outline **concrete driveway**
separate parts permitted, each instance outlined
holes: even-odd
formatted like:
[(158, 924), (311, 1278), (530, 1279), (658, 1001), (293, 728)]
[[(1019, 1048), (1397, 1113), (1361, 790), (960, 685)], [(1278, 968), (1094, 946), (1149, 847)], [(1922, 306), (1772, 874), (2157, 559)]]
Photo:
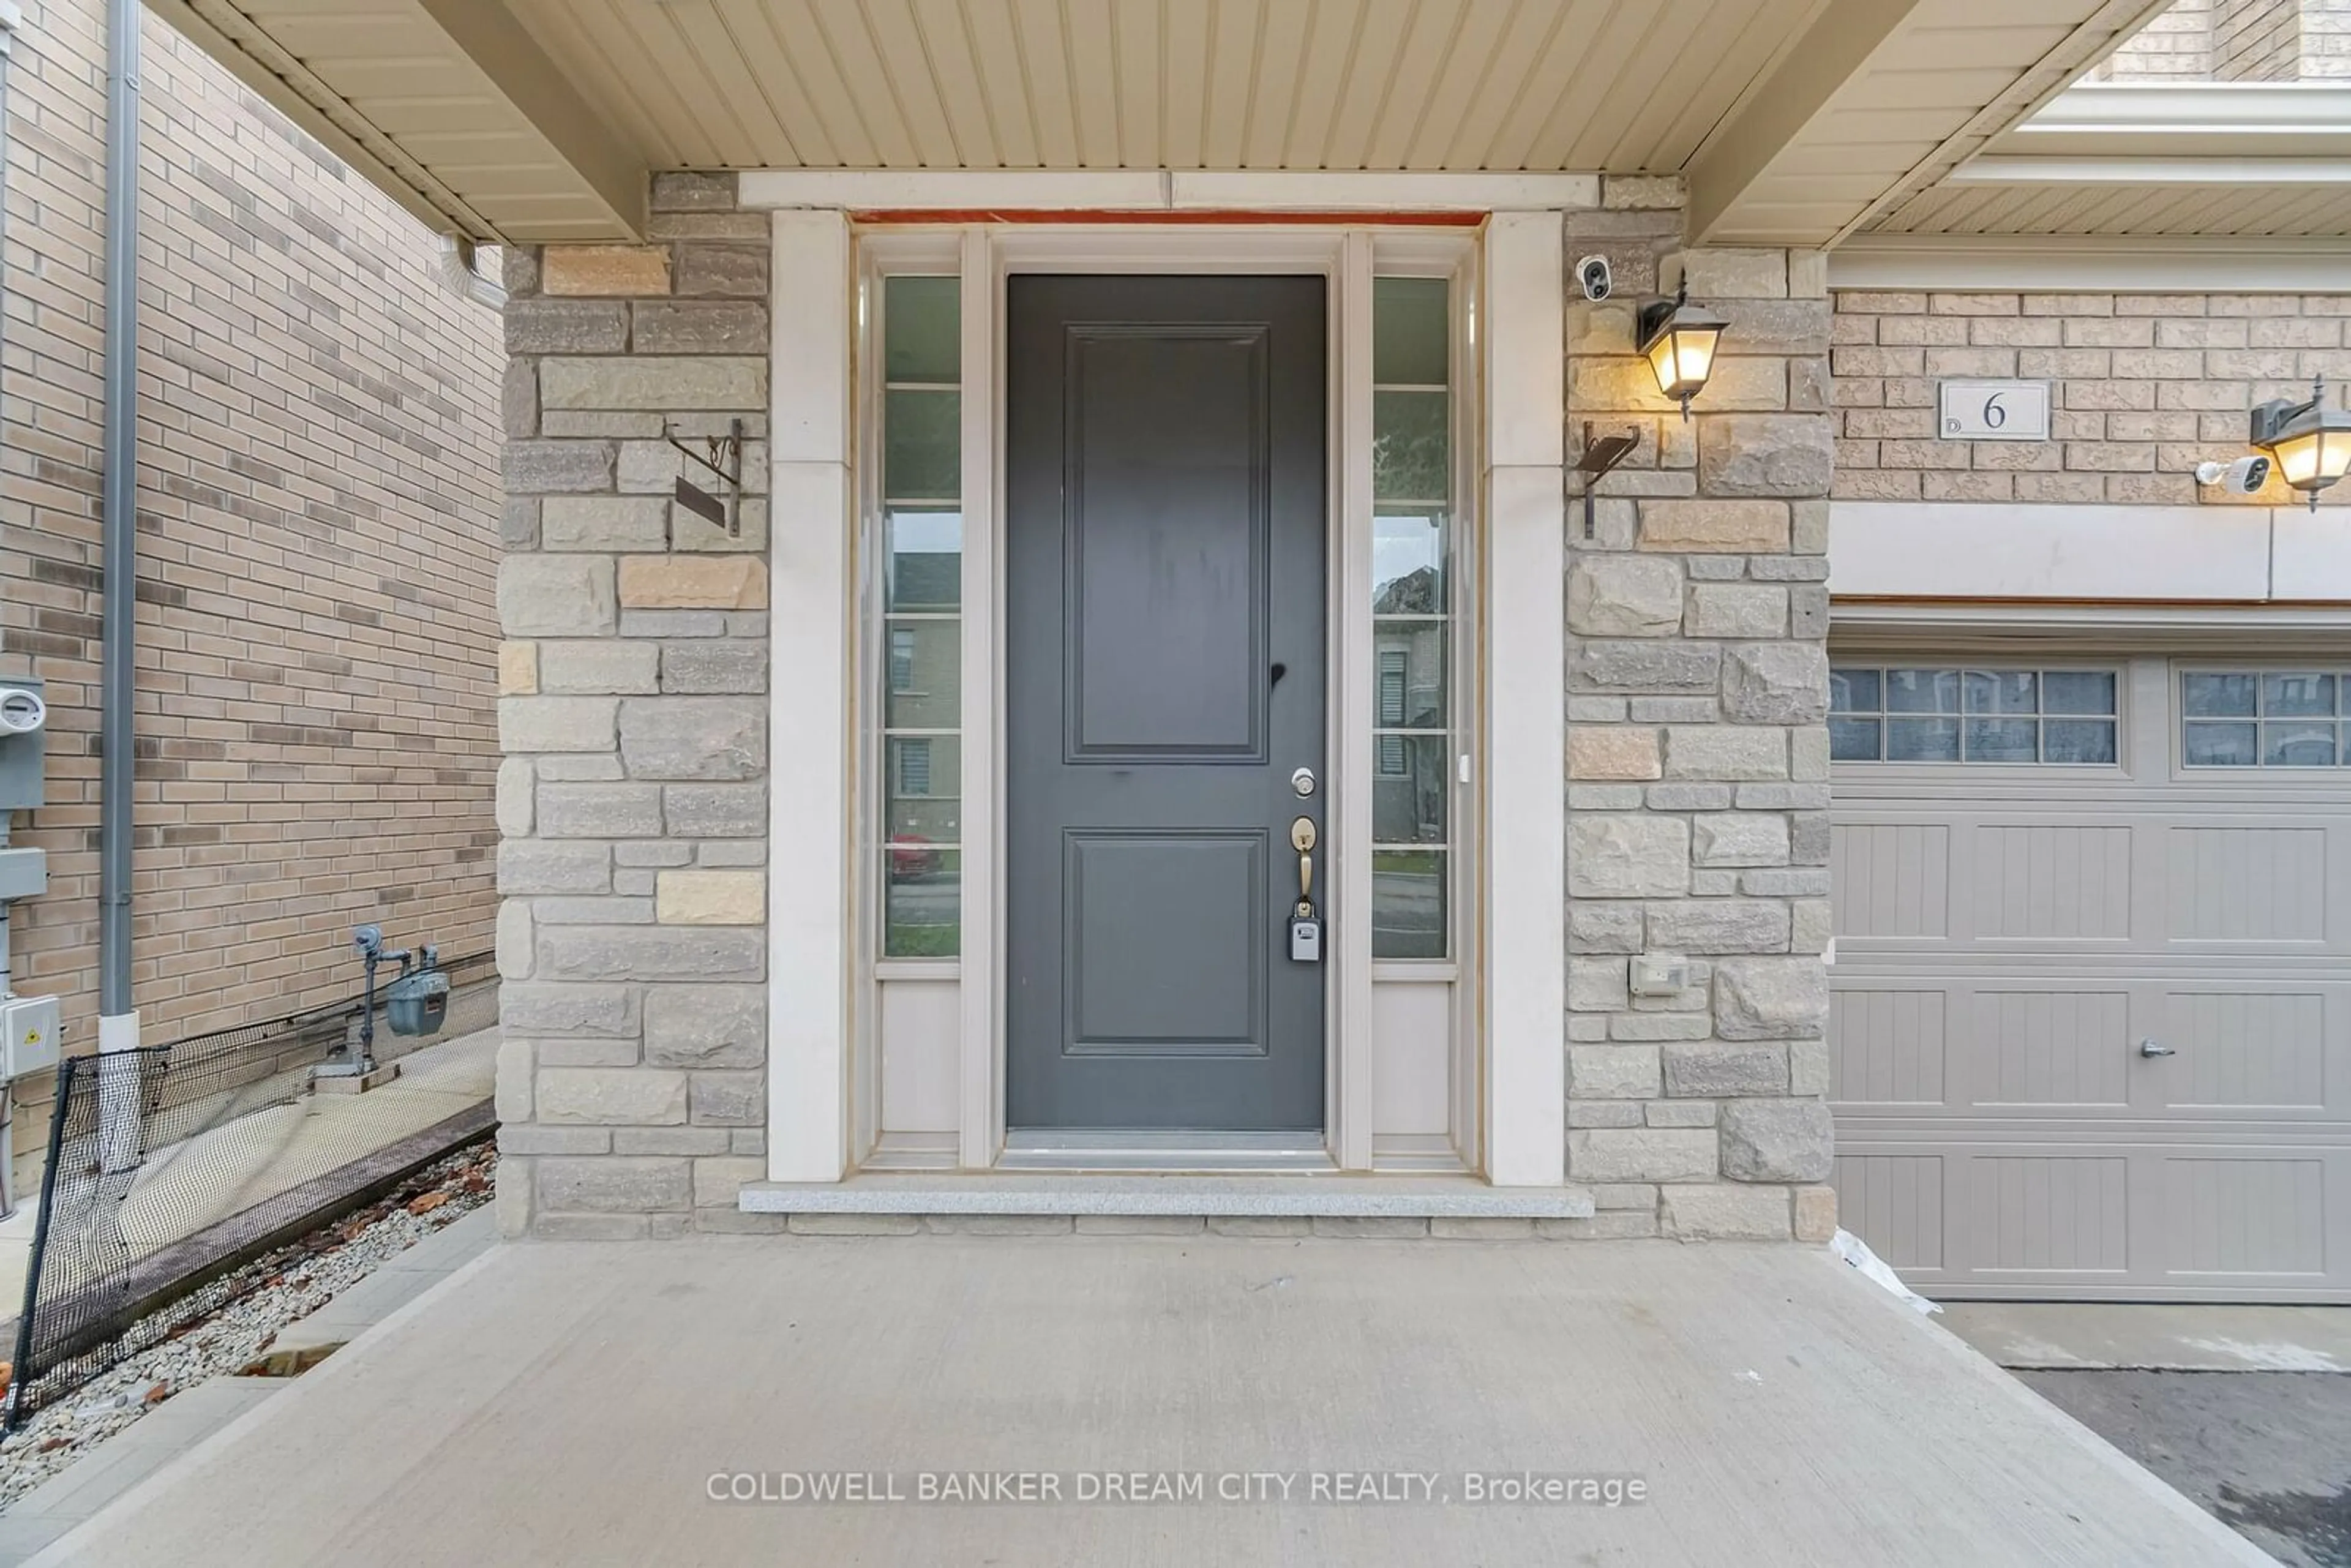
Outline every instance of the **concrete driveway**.
[[(1240, 1239), (1169, 1238), (701, 1239), (653, 1244), (528, 1244), (499, 1247), (134, 1490), (37, 1561), (141, 1564), (1158, 1563), (1900, 1564), (2266, 1563), (2252, 1547), (1965, 1346), (1813, 1248)], [(1634, 1503), (1471, 1500), (1526, 1477), (1582, 1478)], [(923, 1502), (938, 1472), (990, 1472), (1001, 1492), (1060, 1490), (1061, 1501)], [(812, 1484), (904, 1500), (786, 1501)], [(1134, 1502), (1113, 1494), (1196, 1489), (1194, 1499)]]

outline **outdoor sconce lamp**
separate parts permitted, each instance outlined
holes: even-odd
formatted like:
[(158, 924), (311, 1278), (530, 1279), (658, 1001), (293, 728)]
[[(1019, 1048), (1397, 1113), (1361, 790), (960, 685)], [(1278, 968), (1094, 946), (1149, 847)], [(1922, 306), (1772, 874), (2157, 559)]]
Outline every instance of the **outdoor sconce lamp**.
[(2286, 484), (2309, 497), (2309, 507), (2315, 511), (2319, 493), (2351, 473), (2351, 411), (2324, 407), (2324, 375), (2314, 379), (2312, 398), (2301, 403), (2281, 399), (2260, 404), (2251, 412), (2249, 444), (2270, 455)]
[(1674, 299), (1655, 301), (1642, 307), (1637, 319), (1639, 351), (1648, 359), (1663, 394), (1679, 402), (1684, 421), (1688, 420), (1690, 400), (1707, 385), (1721, 332), (1729, 325), (1727, 318), (1688, 303), (1686, 278)]

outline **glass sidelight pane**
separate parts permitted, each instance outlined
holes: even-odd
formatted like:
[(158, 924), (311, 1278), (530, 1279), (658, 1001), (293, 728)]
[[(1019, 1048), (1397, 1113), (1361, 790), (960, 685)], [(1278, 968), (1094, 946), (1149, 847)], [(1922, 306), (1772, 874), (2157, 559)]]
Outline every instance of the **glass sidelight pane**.
[(956, 511), (899, 507), (891, 509), (884, 518), (886, 563), (885, 607), (892, 612), (907, 613), (953, 612), (960, 606), (962, 517)]
[(1374, 725), (1379, 728), (1441, 731), (1447, 727), (1448, 623), (1439, 619), (1402, 621), (1374, 620)]
[(1373, 520), (1373, 611), (1375, 615), (1443, 615), (1448, 609), (1449, 525), (1446, 510), (1432, 508), (1410, 513), (1384, 508)]
[(960, 495), (960, 394), (954, 390), (893, 389), (884, 392), (883, 493), (889, 500), (954, 500)]
[(894, 276), (883, 279), (881, 429), (864, 439), (879, 448), (883, 499), (877, 682), (882, 730), (880, 792), (881, 954), (886, 957), (953, 957), (959, 950), (961, 572), (960, 278), (954, 276)]
[(1446, 841), (1450, 788), (1447, 737), (1379, 734), (1374, 737), (1373, 840), (1375, 844), (1433, 844)]
[(1374, 381), (1378, 385), (1442, 387), (1449, 383), (1449, 318), (1447, 280), (1440, 277), (1380, 277), (1374, 282)]
[(960, 855), (954, 848), (908, 841), (893, 843), (885, 849), (883, 956), (903, 958), (956, 956), (959, 951), (960, 896)]
[(1443, 958), (1447, 955), (1447, 895), (1446, 873), (1447, 857), (1444, 852), (1378, 849), (1374, 852), (1373, 900), (1373, 956), (1376, 958)]
[(883, 725), (890, 729), (954, 730), (959, 725), (961, 695), (959, 677), (961, 625), (958, 617), (909, 620), (893, 619), (885, 623), (886, 688), (884, 694)]
[(926, 382), (953, 386), (958, 382), (960, 371), (960, 277), (953, 276), (893, 276), (884, 281), (884, 379), (891, 383)]
[(1449, 458), (1449, 394), (1444, 392), (1374, 392), (1374, 496), (1380, 500), (1444, 503), (1449, 499), (1452, 488)]
[(1444, 277), (1379, 277), (1374, 282), (1372, 598), (1374, 645), (1371, 674), (1374, 955), (1384, 959), (1439, 959), (1450, 953), (1447, 883), (1455, 739), (1451, 735), (1452, 538), (1455, 486), (1450, 440), (1450, 285)]

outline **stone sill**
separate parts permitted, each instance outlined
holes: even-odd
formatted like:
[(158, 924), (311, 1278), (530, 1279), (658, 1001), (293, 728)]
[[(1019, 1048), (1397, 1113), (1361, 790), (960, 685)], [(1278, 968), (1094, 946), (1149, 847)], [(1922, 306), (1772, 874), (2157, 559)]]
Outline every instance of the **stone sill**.
[(1595, 1212), (1592, 1194), (1583, 1187), (1496, 1187), (1468, 1177), (1306, 1176), (1029, 1174), (939, 1176), (869, 1174), (837, 1183), (751, 1183), (741, 1188), (737, 1207), (747, 1213), (899, 1215), (1270, 1217), (1505, 1218), (1590, 1218)]

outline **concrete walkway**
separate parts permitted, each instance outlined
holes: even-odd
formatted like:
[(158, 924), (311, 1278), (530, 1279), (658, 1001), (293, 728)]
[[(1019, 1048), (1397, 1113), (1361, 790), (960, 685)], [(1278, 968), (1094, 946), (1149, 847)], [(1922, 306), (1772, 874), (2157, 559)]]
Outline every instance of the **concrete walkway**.
[[(0, 1568), (18, 1563), (106, 1508), (136, 1485), (262, 1402), (298, 1385), (287, 1379), (220, 1375), (178, 1395), (19, 1500), (0, 1520)], [(349, 1343), (488, 1249), (496, 1242), (495, 1214), (486, 1205), (392, 1258), (318, 1312), (280, 1330), (270, 1347), (279, 1351)]]
[[(42, 1554), (45, 1563), (2262, 1563), (2260, 1553), (1946, 1333), (1812, 1248), (1263, 1240), (1193, 1237), (710, 1238), (655, 1244), (528, 1244), (494, 1249)], [(852, 1471), (913, 1498), (925, 1471), (1051, 1471), (1063, 1504), (712, 1502), (709, 1486), (783, 1491), (780, 1471)], [(1469, 1503), (1469, 1472), (1644, 1478), (1649, 1499), (1633, 1508)], [(1078, 1502), (1082, 1470), (1200, 1474), (1200, 1502)], [(1416, 1471), (1411, 1503), (1311, 1500), (1315, 1471)], [(1217, 1502), (1221, 1478), (1287, 1477), (1294, 1493), (1271, 1502)]]
[[(481, 1562), (509, 1563), (1308, 1563), (2212, 1564), (2268, 1560), (1962, 1344), (1814, 1249), (1254, 1239), (1186, 1238), (712, 1238), (650, 1244), (499, 1246), (151, 1479), (37, 1560), (110, 1564)], [(1202, 1478), (1198, 1502), (714, 1502), (709, 1490), (788, 1491), (783, 1472), (826, 1472), (916, 1498), (925, 1471), (1049, 1472), (1069, 1500), (1103, 1472)], [(1628, 1507), (1472, 1503), (1470, 1473), (1640, 1477), (1648, 1500)], [(1315, 1499), (1315, 1472), (1363, 1475), (1410, 1501), (1345, 1502)], [(1229, 1490), (1273, 1491), (1276, 1500), (1217, 1501)]]
[[(401, 1076), (362, 1095), (304, 1093), (290, 1074), (283, 1103), (266, 1103), (179, 1143), (151, 1152), (120, 1221), (137, 1256), (151, 1253), (489, 1100), (494, 1092), (498, 1030), (494, 1026), (423, 1046), (400, 1057)], [(0, 1319), (15, 1317), (21, 1305), (37, 1214), (37, 1185), (0, 1228)]]

